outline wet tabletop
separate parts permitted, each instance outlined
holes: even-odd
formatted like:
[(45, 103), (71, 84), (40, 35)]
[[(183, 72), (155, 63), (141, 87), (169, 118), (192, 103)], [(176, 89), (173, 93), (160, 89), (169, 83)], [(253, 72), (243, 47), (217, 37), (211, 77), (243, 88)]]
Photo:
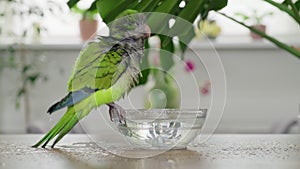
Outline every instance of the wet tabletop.
[[(207, 169), (211, 168), (216, 169), (276, 169), (280, 168), (285, 169), (300, 169), (300, 135), (214, 135), (202, 144), (194, 143), (185, 149), (164, 151), (135, 149), (129, 149), (123, 148), (116, 151), (110, 151), (108, 146), (104, 148), (96, 144), (86, 135), (71, 135), (69, 134), (61, 141), (55, 149), (31, 148), (30, 146), (36, 142), (43, 135), (0, 135), (0, 168), (14, 169), (15, 168), (28, 169), (39, 169), (43, 168), (60, 169), (78, 168), (93, 169), (117, 168), (124, 169), (160, 169), (158, 168), (169, 169), (186, 168)], [(129, 158), (134, 155), (137, 157), (142, 154), (140, 158)], [(118, 145), (116, 145), (114, 150), (118, 150)], [(149, 157), (144, 155), (148, 153)]]

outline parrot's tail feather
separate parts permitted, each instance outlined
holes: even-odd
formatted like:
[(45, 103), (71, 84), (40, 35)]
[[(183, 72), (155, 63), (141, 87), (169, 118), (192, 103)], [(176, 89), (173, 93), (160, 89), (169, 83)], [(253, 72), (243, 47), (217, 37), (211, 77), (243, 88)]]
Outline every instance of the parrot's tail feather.
[(95, 90), (93, 89), (88, 88), (84, 88), (84, 89), (78, 91), (72, 92), (71, 92), (61, 100), (50, 107), (47, 112), (50, 114), (51, 114), (56, 111), (65, 107), (71, 106), (77, 103), (86, 98), (95, 92)]
[(68, 110), (53, 128), (37, 143), (31, 147), (39, 147), (41, 144), (44, 149), (48, 143), (55, 137), (58, 135), (58, 136), (54, 142), (51, 147), (53, 148), (57, 142), (58, 142), (75, 126), (78, 122), (80, 120), (88, 114), (95, 107), (95, 103), (90, 101), (89, 99), (86, 99), (82, 101), (73, 106), (68, 107)]
[(73, 107), (70, 107), (68, 110), (55, 126), (37, 143), (31, 147), (39, 147), (42, 143), (43, 145), (43, 149), (47, 144), (47, 143), (53, 139), (67, 124), (74, 116), (78, 116), (74, 113), (74, 111)]
[(60, 132), (59, 135), (54, 142), (51, 147), (52, 149), (55, 145), (55, 144), (59, 142), (72, 128), (77, 124), (79, 120), (77, 115), (74, 115), (73, 117), (65, 126)]

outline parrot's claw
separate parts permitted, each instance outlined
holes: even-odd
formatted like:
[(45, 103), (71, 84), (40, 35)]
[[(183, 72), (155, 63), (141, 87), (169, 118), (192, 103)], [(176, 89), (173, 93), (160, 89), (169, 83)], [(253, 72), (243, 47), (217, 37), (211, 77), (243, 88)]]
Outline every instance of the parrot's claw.
[(113, 103), (109, 103), (111, 104), (106, 104), (109, 106), (109, 110), (110, 120), (113, 121), (117, 118), (118, 118), (118, 119), (121, 124), (125, 124), (126, 126), (125, 111), (122, 107), (117, 104)]

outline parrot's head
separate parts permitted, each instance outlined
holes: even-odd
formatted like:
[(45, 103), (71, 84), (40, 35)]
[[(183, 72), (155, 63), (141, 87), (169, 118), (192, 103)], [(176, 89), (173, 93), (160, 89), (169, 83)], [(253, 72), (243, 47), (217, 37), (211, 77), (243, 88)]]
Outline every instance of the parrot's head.
[(113, 21), (109, 27), (110, 27), (111, 36), (120, 39), (130, 38), (135, 39), (144, 39), (150, 37), (151, 33), (149, 26), (146, 23), (146, 16), (140, 13), (137, 13), (137, 11), (128, 9), (124, 11)]

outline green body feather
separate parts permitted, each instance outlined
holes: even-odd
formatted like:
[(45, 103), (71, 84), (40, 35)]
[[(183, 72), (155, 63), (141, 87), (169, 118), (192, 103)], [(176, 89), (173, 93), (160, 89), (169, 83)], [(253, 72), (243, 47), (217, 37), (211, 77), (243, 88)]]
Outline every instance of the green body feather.
[[(138, 32), (144, 21), (140, 18), (130, 18), (131, 19), (122, 20), (123, 27), (112, 27), (112, 33), (110, 37), (99, 37), (97, 41), (91, 42), (82, 50), (76, 62), (68, 84), (68, 92), (73, 93), (77, 91), (83, 92), (87, 89), (90, 89), (95, 92), (88, 95), (81, 100), (73, 104), (66, 104), (64, 103), (73, 99), (70, 94), (55, 105), (54, 111), (66, 106), (67, 105), (67, 111), (54, 127), (38, 142), (32, 147), (46, 146), (51, 140), (57, 136), (56, 140), (53, 142), (52, 147), (58, 142), (83, 118), (94, 108), (102, 105), (111, 103), (118, 100), (128, 92), (137, 81), (140, 71), (139, 66), (143, 52), (145, 36)], [(136, 30), (132, 29), (132, 25), (135, 25)], [(119, 28), (120, 34), (115, 34)], [(117, 20), (116, 25), (120, 26)], [(130, 26), (130, 30), (126, 29)], [(121, 33), (125, 31), (127, 33)]]

